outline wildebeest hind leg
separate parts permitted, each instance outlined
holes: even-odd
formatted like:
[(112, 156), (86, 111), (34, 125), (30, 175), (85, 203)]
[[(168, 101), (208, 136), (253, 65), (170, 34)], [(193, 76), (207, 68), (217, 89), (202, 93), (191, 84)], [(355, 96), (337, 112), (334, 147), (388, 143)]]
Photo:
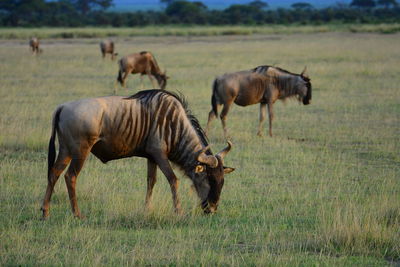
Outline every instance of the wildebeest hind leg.
[(261, 103), (260, 106), (259, 122), (259, 126), (257, 135), (260, 136), (264, 135), (263, 134), (262, 131), (263, 133), (262, 126), (263, 128), (263, 123), (265, 119), (266, 111), (266, 105), (265, 103)]
[(208, 134), (211, 122), (212, 121), (216, 118), (216, 115), (214, 111), (212, 109), (209, 113), (208, 119), (206, 127), (205, 133)]
[(147, 161), (148, 170), (147, 171), (147, 190), (145, 203), (147, 211), (148, 209), (149, 211), (152, 207), (151, 200), (152, 202), (152, 196), (153, 188), (155, 184), (157, 179), (156, 175), (157, 171), (157, 166), (155, 162), (149, 159)]
[(71, 160), (71, 158), (66, 152), (66, 151), (61, 148), (57, 159), (54, 165), (49, 172), (48, 183), (45, 195), (41, 209), (43, 213), (42, 215), (42, 219), (46, 219), (49, 215), (50, 200), (54, 190), (54, 187), (59, 177)]
[(127, 89), (126, 84), (127, 76), (128, 76), (130, 72), (126, 71), (125, 70), (124, 75), (122, 79), (122, 87), (123, 87)]
[(228, 138), (228, 131), (226, 125), (226, 117), (229, 111), (229, 109), (231, 105), (231, 103), (225, 103), (223, 107), (222, 111), (220, 115), (221, 121), (223, 128), (225, 140), (226, 139)]
[(87, 153), (85, 153), (85, 154), (78, 158), (73, 158), (65, 176), (65, 179), (68, 191), (70, 201), (71, 205), (72, 211), (75, 217), (80, 218), (82, 218), (82, 214), (81, 216), (77, 203), (76, 190), (76, 180), (78, 175), (82, 168), (87, 155)]

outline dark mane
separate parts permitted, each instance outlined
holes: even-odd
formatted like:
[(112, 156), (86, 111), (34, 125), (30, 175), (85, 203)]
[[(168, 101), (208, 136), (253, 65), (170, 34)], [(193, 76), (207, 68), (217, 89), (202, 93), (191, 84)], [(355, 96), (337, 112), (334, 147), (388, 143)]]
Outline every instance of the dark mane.
[(153, 63), (155, 68), (156, 68), (158, 72), (162, 72), (161, 71), (157, 62), (155, 58), (150, 52), (146, 51), (141, 51), (139, 54), (143, 56), (144, 55), (149, 54), (152, 58), (152, 63)]
[(187, 101), (182, 93), (178, 92), (178, 93), (165, 90), (153, 89), (149, 89), (151, 90), (143, 90), (131, 96), (124, 98), (125, 99), (136, 99), (143, 100), (146, 102), (153, 98), (155, 96), (159, 94), (165, 94), (173, 97), (179, 101), (184, 109), (187, 117), (195, 130), (198, 136), (202, 142), (204, 146), (208, 146), (208, 140), (204, 131), (201, 127), (199, 122), (197, 118), (193, 115), (191, 111), (188, 107), (188, 105)]
[(257, 67), (251, 70), (254, 72), (264, 72), (268, 70), (268, 68), (273, 68), (278, 70), (284, 73), (296, 76), (301, 76), (300, 74), (296, 74), (286, 70), (279, 67), (266, 65), (262, 65)]
[(307, 76), (303, 76), (300, 74), (296, 74), (286, 70), (279, 67), (272, 66), (266, 65), (262, 65), (257, 67), (251, 70), (253, 71), (251, 72), (264, 73), (269, 69), (267, 68), (274, 68), (282, 72), (287, 74), (301, 77), (307, 84), (307, 88), (310, 89), (311, 87), (311, 82), (310, 78), (306, 77)]

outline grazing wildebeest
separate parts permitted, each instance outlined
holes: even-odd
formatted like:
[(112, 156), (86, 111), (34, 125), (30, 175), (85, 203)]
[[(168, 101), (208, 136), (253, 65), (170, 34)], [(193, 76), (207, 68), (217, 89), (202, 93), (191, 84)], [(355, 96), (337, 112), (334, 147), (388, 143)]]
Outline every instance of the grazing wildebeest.
[(213, 84), (212, 101), (212, 110), (210, 111), (206, 129), (206, 133), (209, 131), (210, 123), (218, 114), (218, 109), (220, 105), (224, 105), (220, 116), (224, 132), (225, 138), (228, 136), (226, 125), (226, 117), (230, 107), (233, 102), (241, 106), (245, 106), (260, 103), (260, 111), (258, 135), (262, 137), (262, 127), (266, 111), (266, 106), (268, 106), (269, 122), (269, 134), (272, 138), (273, 104), (278, 100), (283, 100), (289, 97), (297, 97), (299, 101), (302, 101), (304, 105), (308, 105), (312, 97), (312, 88), (310, 79), (305, 73), (305, 68), (301, 74), (295, 74), (277, 67), (269, 66), (264, 65), (249, 70), (225, 74), (216, 78)]
[[(134, 74), (138, 73), (141, 74), (141, 83), (143, 87), (142, 75), (147, 75), (152, 82), (154, 89), (155, 87), (153, 76), (155, 77), (161, 89), (165, 89), (167, 82), (168, 76), (166, 76), (166, 72), (162, 72), (157, 63), (154, 57), (151, 53), (146, 51), (141, 52), (122, 57), (119, 61), (119, 71), (117, 81), (124, 87), (126, 87), (126, 81), (127, 77), (130, 73)], [(124, 74), (124, 76), (121, 75)]]
[(110, 54), (111, 56), (111, 58), (113, 61), (118, 54), (118, 53), (115, 52), (115, 46), (113, 41), (109, 40), (105, 40), (100, 43), (100, 47), (103, 59), (105, 58), (106, 54)]
[[(208, 145), (206, 137), (196, 118), (190, 114), (184, 101), (175, 94), (162, 90), (153, 89), (141, 91), (130, 97), (113, 96), (87, 99), (61, 104), (56, 110), (53, 116), (51, 137), (49, 142), (48, 159), (48, 183), (42, 207), (43, 219), (49, 215), (49, 206), (54, 187), (61, 173), (69, 165), (65, 178), (73, 213), (77, 217), (82, 217), (78, 208), (75, 190), (76, 179), (90, 151), (104, 163), (121, 158), (137, 156), (147, 158), (147, 183), (146, 206), (150, 206), (153, 187), (156, 181), (157, 165), (168, 179), (172, 193), (175, 212), (180, 213), (180, 201), (177, 193), (178, 181), (172, 169), (169, 160), (180, 167), (187, 176), (191, 179), (201, 201), (201, 206), (205, 213), (211, 213), (216, 211), (224, 181), (224, 173), (229, 173), (235, 169), (223, 166), (224, 156), (232, 149), (229, 141), (227, 147), (217, 154), (213, 155)], [(55, 139), (57, 134), (59, 142), (59, 153), (56, 161)]]
[(32, 54), (36, 54), (36, 55), (43, 52), (42, 49), (39, 48), (40, 43), (39, 42), (38, 38), (34, 37), (31, 37), (29, 43), (31, 50), (32, 50)]

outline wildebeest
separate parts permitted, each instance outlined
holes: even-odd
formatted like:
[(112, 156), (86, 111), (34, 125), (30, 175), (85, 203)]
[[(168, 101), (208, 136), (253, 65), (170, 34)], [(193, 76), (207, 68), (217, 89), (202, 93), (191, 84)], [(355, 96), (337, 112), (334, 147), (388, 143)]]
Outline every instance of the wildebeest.
[[(211, 213), (216, 211), (224, 181), (224, 173), (229, 173), (235, 169), (223, 166), (224, 156), (231, 150), (231, 142), (227, 147), (217, 154), (213, 155), (208, 145), (207, 139), (196, 118), (190, 114), (184, 101), (178, 95), (162, 90), (153, 89), (141, 91), (130, 97), (113, 96), (87, 99), (65, 103), (57, 108), (53, 116), (51, 137), (49, 142), (48, 157), (48, 183), (42, 207), (43, 219), (49, 215), (50, 200), (56, 183), (63, 170), (69, 165), (65, 178), (73, 213), (77, 217), (82, 217), (78, 208), (75, 187), (77, 177), (90, 151), (104, 163), (117, 159), (134, 156), (147, 158), (147, 183), (146, 206), (150, 206), (153, 187), (156, 181), (156, 171), (157, 165), (168, 179), (172, 193), (175, 212), (180, 213), (180, 201), (177, 193), (178, 181), (170, 165), (170, 161), (180, 167), (187, 176), (191, 179), (201, 201), (201, 206), (205, 213)], [(59, 152), (56, 161), (55, 139), (57, 135), (59, 142)]]
[(113, 41), (111, 40), (105, 40), (100, 43), (100, 48), (102, 55), (103, 59), (105, 58), (106, 54), (110, 54), (111, 56), (111, 58), (113, 61), (118, 54), (118, 53), (115, 52), (115, 46)]
[(40, 44), (38, 38), (35, 37), (31, 37), (29, 41), (29, 45), (31, 49), (32, 53), (32, 54), (36, 54), (36, 55), (43, 52), (43, 51), (39, 46)]
[(143, 51), (139, 53), (135, 53), (124, 57), (119, 60), (119, 71), (118, 75), (117, 80), (123, 87), (126, 87), (126, 81), (127, 77), (130, 73), (134, 74), (138, 73), (141, 74), (141, 84), (143, 83), (142, 79), (142, 75), (148, 75), (148, 76), (152, 83), (154, 88), (155, 88), (153, 76), (155, 77), (161, 89), (165, 89), (167, 82), (168, 77), (165, 72), (166, 71), (162, 72), (158, 65), (156, 60), (151, 53), (146, 51)]
[(312, 97), (312, 88), (310, 79), (305, 73), (306, 67), (301, 74), (295, 74), (277, 67), (269, 66), (265, 65), (249, 70), (225, 74), (216, 78), (213, 83), (212, 100), (212, 109), (209, 114), (206, 130), (207, 133), (210, 127), (210, 123), (218, 114), (218, 109), (220, 105), (224, 105), (220, 115), (225, 137), (227, 137), (228, 133), (226, 125), (226, 117), (230, 107), (234, 101), (234, 103), (241, 106), (245, 106), (260, 103), (260, 111), (258, 135), (262, 137), (262, 127), (266, 111), (266, 106), (268, 106), (269, 122), (269, 134), (272, 138), (273, 104), (278, 100), (283, 100), (289, 97), (297, 97), (304, 105), (308, 105)]

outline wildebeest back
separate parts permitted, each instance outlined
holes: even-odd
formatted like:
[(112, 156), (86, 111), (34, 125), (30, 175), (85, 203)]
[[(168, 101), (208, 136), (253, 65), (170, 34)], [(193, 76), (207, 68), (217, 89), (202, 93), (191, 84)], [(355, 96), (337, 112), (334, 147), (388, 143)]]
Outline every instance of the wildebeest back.
[[(140, 156), (146, 133), (144, 133), (150, 129), (144, 124), (148, 124), (150, 119), (140, 104), (136, 101), (124, 101), (122, 97), (114, 96), (92, 99), (85, 99), (69, 103), (63, 106), (64, 121), (60, 122), (61, 133), (67, 132), (67, 129), (79, 129), (79, 132), (74, 133), (75, 136), (80, 136), (88, 141), (93, 138), (99, 140), (93, 147), (91, 152), (103, 162), (111, 160), (135, 155)], [(70, 136), (63, 137), (61, 134), (60, 138), (70, 138)], [(79, 125), (81, 127), (73, 127)]]

